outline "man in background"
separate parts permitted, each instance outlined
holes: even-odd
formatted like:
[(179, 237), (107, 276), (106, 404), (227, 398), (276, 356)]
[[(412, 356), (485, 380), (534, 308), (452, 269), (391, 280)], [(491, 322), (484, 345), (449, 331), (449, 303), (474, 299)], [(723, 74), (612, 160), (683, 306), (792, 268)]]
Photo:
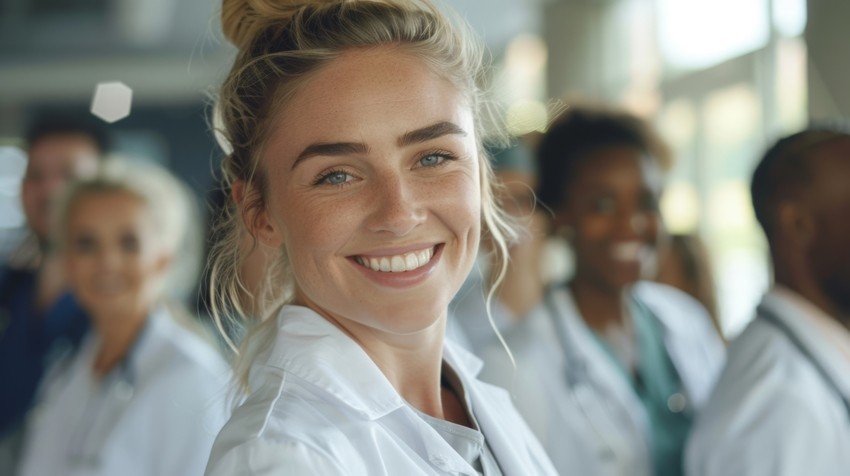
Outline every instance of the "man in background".
[(766, 235), (773, 265), (774, 283), (758, 307), (756, 318), (729, 348), (727, 364), (706, 409), (699, 417), (687, 449), (688, 476), (796, 476), (800, 475), (841, 476), (850, 472), (850, 186), (850, 135), (840, 130), (810, 129), (782, 139), (769, 149), (753, 174), (751, 190), (755, 214)]
[(0, 474), (13, 464), (25, 415), (32, 406), (39, 383), (52, 354), (72, 351), (87, 329), (87, 320), (74, 299), (67, 291), (59, 263), (51, 257), (50, 239), (53, 202), (69, 182), (76, 178), (94, 175), (109, 145), (107, 135), (92, 118), (49, 117), (36, 121), (27, 132), (25, 138), (28, 161), (21, 187), (22, 206), (30, 236), (14, 251), (5, 263), (0, 264), (0, 380), (3, 390), (0, 394)]

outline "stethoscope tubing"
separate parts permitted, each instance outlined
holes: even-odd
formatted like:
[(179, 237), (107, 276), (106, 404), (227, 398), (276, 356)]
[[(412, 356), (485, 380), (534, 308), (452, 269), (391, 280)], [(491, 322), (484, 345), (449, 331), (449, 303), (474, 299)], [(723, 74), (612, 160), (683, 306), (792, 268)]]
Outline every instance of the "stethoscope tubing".
[(759, 318), (771, 325), (785, 336), (789, 341), (813, 367), (827, 385), (841, 400), (849, 421), (850, 419), (850, 400), (843, 393), (836, 382), (829, 374), (819, 360), (814, 357), (814, 356), (790, 327), (772, 311), (764, 306), (759, 306), (757, 310), (757, 314)]

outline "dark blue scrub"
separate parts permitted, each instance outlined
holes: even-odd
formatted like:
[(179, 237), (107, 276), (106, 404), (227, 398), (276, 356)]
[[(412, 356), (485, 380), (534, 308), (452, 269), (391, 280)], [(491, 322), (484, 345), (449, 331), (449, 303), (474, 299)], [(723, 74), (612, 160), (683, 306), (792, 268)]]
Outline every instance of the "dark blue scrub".
[(23, 270), (0, 267), (0, 438), (19, 426), (34, 401), (37, 389), (46, 367), (53, 356), (71, 351), (77, 347), (88, 328), (88, 319), (74, 298), (69, 294), (62, 295), (46, 313), (38, 314), (35, 310), (37, 276), (35, 270)]

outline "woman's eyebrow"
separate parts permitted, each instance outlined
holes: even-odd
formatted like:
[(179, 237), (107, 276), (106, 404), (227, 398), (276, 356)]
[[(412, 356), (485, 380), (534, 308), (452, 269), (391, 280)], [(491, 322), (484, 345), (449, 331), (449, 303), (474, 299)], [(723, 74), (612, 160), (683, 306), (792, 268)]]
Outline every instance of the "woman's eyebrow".
[(398, 139), (398, 145), (402, 147), (435, 139), (445, 135), (455, 135), (466, 136), (467, 134), (460, 126), (448, 121), (442, 121), (422, 128), (407, 132)]
[(291, 169), (294, 169), (301, 161), (314, 156), (339, 156), (355, 154), (367, 154), (369, 149), (364, 143), (342, 142), (337, 142), (335, 143), (315, 143), (308, 146), (299, 154), (293, 164)]
[[(352, 142), (335, 142), (331, 143), (315, 143), (308, 146), (298, 155), (290, 169), (294, 169), (301, 161), (314, 156), (339, 156), (357, 154), (367, 154), (369, 150), (367, 144)], [(402, 147), (435, 139), (447, 135), (453, 135), (466, 136), (467, 134), (460, 126), (448, 121), (443, 121), (405, 133), (398, 140), (398, 145)]]

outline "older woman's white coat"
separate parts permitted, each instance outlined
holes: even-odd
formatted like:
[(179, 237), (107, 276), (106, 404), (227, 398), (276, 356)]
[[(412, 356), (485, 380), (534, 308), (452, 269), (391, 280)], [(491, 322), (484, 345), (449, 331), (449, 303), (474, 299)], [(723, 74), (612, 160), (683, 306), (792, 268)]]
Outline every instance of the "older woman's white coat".
[(68, 476), (186, 476), (202, 474), (213, 441), (229, 413), (226, 401), (230, 370), (218, 353), (196, 334), (174, 321), (165, 310), (161, 309), (147, 319), (145, 326), (125, 360), (103, 378), (95, 377), (92, 368), (98, 345), (97, 336), (89, 335), (77, 353), (65, 361), (60, 361), (48, 375), (43, 387), (44, 400), (36, 409), (26, 435), (26, 444), (20, 470), (20, 476)]

